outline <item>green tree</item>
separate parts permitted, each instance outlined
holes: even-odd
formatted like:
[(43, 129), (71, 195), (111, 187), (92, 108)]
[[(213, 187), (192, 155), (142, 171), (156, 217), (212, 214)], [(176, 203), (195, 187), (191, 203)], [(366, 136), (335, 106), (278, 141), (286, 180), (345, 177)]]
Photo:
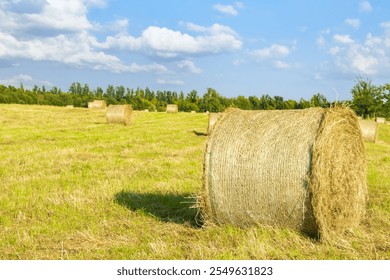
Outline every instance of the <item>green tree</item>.
[(352, 102), (352, 107), (358, 115), (362, 116), (366, 118), (373, 115), (375, 116), (378, 111), (379, 111), (383, 105), (382, 97), (382, 92), (381, 88), (374, 85), (371, 81), (367, 79), (365, 80), (359, 77), (351, 91), (353, 97)]
[(221, 103), (220, 96), (217, 92), (217, 91), (211, 88), (208, 88), (201, 101), (200, 108), (202, 111), (217, 112), (221, 112), (225, 109), (222, 105)]
[(233, 104), (238, 108), (242, 109), (243, 110), (250, 110), (252, 109), (252, 105), (250, 101), (245, 97), (241, 95), (239, 96), (233, 100)]
[(311, 107), (322, 107), (324, 108), (329, 107), (329, 103), (324, 95), (318, 93), (314, 95), (313, 96), (310, 101), (311, 105)]

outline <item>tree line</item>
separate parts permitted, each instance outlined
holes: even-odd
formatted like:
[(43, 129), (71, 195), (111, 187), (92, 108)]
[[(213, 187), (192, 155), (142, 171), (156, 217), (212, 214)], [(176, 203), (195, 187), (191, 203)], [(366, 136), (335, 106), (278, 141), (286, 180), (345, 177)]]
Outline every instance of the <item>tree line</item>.
[[(127, 88), (120, 86), (108, 85), (104, 91), (101, 87), (91, 90), (88, 85), (74, 82), (70, 86), (68, 91), (64, 92), (56, 86), (48, 90), (44, 87), (35, 86), (31, 89), (24, 89), (22, 83), (18, 88), (12, 85), (6, 86), (0, 84), (0, 103), (32, 104), (62, 106), (71, 105), (78, 107), (87, 107), (88, 102), (98, 99), (105, 100), (107, 104), (131, 104), (134, 110), (165, 111), (167, 104), (177, 104), (180, 111), (188, 112), (192, 111), (201, 112), (221, 112), (231, 106), (246, 110), (269, 110), (302, 109), (312, 107), (325, 107), (336, 105), (328, 101), (324, 95), (317, 93), (307, 100), (303, 98), (296, 100), (290, 99), (286, 100), (281, 96), (271, 96), (265, 93), (259, 97), (252, 95), (248, 97), (241, 95), (230, 98), (222, 96), (214, 88), (209, 88), (200, 96), (195, 89), (187, 93), (172, 91), (154, 91), (147, 88)], [(374, 86), (371, 81), (359, 78), (351, 91), (353, 97), (352, 101), (338, 101), (337, 103), (349, 104), (360, 116), (375, 116), (390, 117), (390, 83), (383, 86)]]

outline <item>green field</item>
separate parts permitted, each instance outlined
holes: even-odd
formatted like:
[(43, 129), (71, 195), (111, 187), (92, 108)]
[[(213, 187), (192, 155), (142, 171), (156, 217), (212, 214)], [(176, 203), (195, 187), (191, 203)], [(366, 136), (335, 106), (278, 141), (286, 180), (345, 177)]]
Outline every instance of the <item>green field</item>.
[(243, 229), (231, 226), (201, 228), (195, 221), (196, 209), (192, 208), (196, 196), (201, 190), (203, 151), (206, 140), (207, 115), (184, 113), (172, 114), (148, 112), (135, 112), (135, 123), (131, 126), (105, 124), (105, 110), (72, 109), (44, 106), (0, 105), (0, 259), (229, 259), (390, 259), (390, 125), (379, 125), (379, 142), (366, 144), (368, 167), (369, 200), (367, 215), (360, 228), (348, 234), (346, 239), (338, 240), (333, 244), (324, 244), (291, 230), (266, 227), (255, 227)]

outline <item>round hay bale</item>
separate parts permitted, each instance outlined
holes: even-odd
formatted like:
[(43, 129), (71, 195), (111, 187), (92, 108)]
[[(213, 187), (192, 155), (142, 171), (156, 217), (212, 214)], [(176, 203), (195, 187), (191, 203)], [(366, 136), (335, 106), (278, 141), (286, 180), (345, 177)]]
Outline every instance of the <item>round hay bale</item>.
[(359, 120), (359, 124), (361, 129), (363, 139), (369, 142), (371, 142), (375, 143), (377, 138), (377, 134), (378, 128), (377, 130), (378, 124), (378, 123), (373, 121), (367, 120)]
[(74, 105), (66, 105), (66, 109), (67, 108), (71, 109), (74, 108)]
[(93, 109), (105, 109), (107, 108), (106, 101), (104, 100), (95, 100), (92, 102), (88, 102), (88, 108)]
[(218, 120), (223, 114), (224, 113), (209, 113), (208, 130), (208, 136), (211, 132), (213, 127)]
[(149, 112), (149, 109), (145, 109), (144, 112)]
[(196, 111), (192, 111), (189, 113), (194, 114), (196, 113)]
[(206, 145), (203, 177), (204, 193), (199, 196), (198, 204), (205, 223), (230, 224), (242, 227), (258, 224), (287, 227), (295, 229), (311, 235), (319, 236), (322, 240), (329, 240), (333, 234), (339, 234), (357, 225), (364, 214), (367, 195), (365, 153), (361, 134), (356, 115), (352, 110), (344, 108), (311, 108), (303, 110), (273, 111), (244, 111), (236, 109), (228, 109), (215, 125)]
[(132, 123), (132, 113), (133, 115), (132, 106), (130, 105), (109, 105), (108, 109), (107, 110), (106, 117), (107, 123), (112, 124), (110, 123), (115, 123), (129, 125)]
[(167, 113), (178, 113), (178, 106), (175, 104), (168, 104), (166, 110)]
[(385, 118), (377, 117), (376, 116), (376, 121), (379, 125), (379, 122), (381, 124), (385, 124), (386, 123), (386, 119)]

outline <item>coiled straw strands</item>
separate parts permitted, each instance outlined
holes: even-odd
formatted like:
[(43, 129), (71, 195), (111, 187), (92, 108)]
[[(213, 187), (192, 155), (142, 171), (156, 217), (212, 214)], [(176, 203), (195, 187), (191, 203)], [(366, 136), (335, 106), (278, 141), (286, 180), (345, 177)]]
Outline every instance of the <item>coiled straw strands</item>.
[(95, 109), (105, 109), (107, 108), (106, 101), (104, 100), (95, 100), (92, 102), (88, 102), (88, 108)]
[(378, 123), (373, 121), (367, 120), (359, 120), (359, 124), (361, 129), (363, 139), (366, 141), (375, 143), (377, 138), (377, 134), (378, 128), (377, 130), (378, 124)]
[(301, 110), (275, 111), (244, 111), (230, 108), (215, 124), (207, 142), (204, 157), (204, 171), (203, 175), (204, 193), (199, 196), (198, 203), (201, 215), (205, 223), (224, 224), (231, 224), (243, 227), (258, 224), (287, 227), (295, 229), (311, 235), (319, 236), (322, 240), (329, 240), (332, 236), (341, 234), (346, 230), (357, 226), (364, 213), (367, 194), (364, 146), (357, 118), (354, 112), (347, 108), (312, 108)]
[(111, 124), (112, 123), (116, 123), (120, 124), (129, 125), (132, 123), (132, 117), (133, 113), (131, 105), (109, 105), (108, 109), (107, 110), (106, 117), (107, 123)]
[(168, 104), (166, 110), (167, 113), (177, 113), (178, 111), (178, 106), (175, 104)]

